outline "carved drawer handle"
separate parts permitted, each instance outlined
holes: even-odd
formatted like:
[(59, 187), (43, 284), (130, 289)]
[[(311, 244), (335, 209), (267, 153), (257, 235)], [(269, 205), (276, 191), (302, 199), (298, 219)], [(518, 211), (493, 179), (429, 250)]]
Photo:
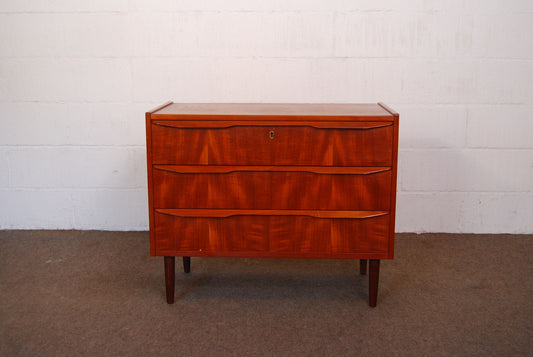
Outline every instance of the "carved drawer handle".
[(243, 127), (266, 127), (271, 126), (323, 129), (369, 130), (391, 126), (394, 124), (388, 121), (380, 122), (318, 122), (302, 121), (286, 123), (281, 122), (261, 121), (257, 122), (243, 121), (233, 121), (229, 122), (223, 121), (179, 121), (152, 121), (153, 125), (162, 127), (183, 129), (187, 128), (194, 129), (223, 129)]
[(153, 169), (179, 174), (227, 174), (239, 172), (264, 172), (268, 173), (281, 172), (308, 173), (332, 175), (340, 175), (344, 174), (351, 175), (368, 175), (391, 171), (391, 167), (361, 167), (315, 166), (227, 166), (221, 165), (213, 166), (191, 165), (154, 165)]
[(374, 218), (390, 214), (390, 211), (346, 211), (300, 210), (270, 210), (266, 209), (262, 210), (238, 209), (156, 209), (156, 213), (179, 217), (188, 218), (227, 218), (237, 216), (306, 216), (318, 219), (363, 219)]

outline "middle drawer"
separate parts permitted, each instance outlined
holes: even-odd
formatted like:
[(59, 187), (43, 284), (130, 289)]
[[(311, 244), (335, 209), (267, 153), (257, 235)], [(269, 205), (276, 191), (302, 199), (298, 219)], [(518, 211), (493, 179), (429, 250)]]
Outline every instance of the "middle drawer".
[(390, 210), (391, 171), (389, 167), (319, 167), (223, 166), (194, 166), (154, 165), (153, 176), (154, 208), (203, 208), (236, 209), (310, 209), (333, 210)]

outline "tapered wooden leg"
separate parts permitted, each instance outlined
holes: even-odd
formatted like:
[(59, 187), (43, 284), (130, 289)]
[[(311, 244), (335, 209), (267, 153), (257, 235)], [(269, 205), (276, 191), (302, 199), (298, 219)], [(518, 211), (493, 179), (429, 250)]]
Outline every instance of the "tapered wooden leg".
[(191, 258), (188, 256), (184, 256), (183, 259), (183, 264), (184, 272), (186, 273), (190, 273)]
[(171, 256), (165, 256), (164, 259), (165, 278), (166, 292), (166, 298), (168, 304), (174, 304), (174, 296), (175, 274), (175, 257)]
[(366, 275), (367, 271), (367, 260), (365, 259), (361, 259), (360, 262), (360, 274), (362, 275)]
[(377, 303), (378, 286), (379, 280), (379, 276), (380, 260), (370, 259), (369, 280), (369, 304), (371, 307), (375, 307)]

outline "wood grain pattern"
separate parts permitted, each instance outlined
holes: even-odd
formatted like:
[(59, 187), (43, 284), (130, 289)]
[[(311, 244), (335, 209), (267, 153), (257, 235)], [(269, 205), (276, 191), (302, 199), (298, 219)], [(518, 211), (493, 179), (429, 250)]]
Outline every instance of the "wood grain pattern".
[(366, 271), (366, 260), (370, 259), (369, 292), (369, 305), (376, 306), (380, 259), (393, 259), (399, 118), (395, 111), (383, 104), (178, 104), (169, 102), (146, 113), (146, 129), (151, 255), (165, 256), (165, 271), (168, 303), (174, 301), (174, 256), (183, 256), (185, 273), (190, 271), (190, 256), (200, 256), (334, 258), (361, 259), (361, 272)]
[(325, 255), (337, 253), (386, 253), (388, 246), (388, 213), (367, 218), (318, 218), (305, 215), (251, 215), (243, 214), (224, 217), (194, 216), (179, 216), (162, 213), (158, 211), (156, 215), (157, 237), (165, 237), (164, 241), (158, 239), (157, 251), (158, 255), (179, 255), (181, 251), (214, 252), (220, 253), (229, 252), (268, 252), (269, 256), (275, 257), (277, 252), (290, 253), (321, 253)]
[(211, 120), (231, 120), (236, 118), (253, 121), (262, 120), (320, 120), (332, 121), (339, 120), (346, 121), (375, 120), (379, 121), (384, 120), (392, 121), (390, 113), (380, 105), (367, 103), (355, 104), (350, 103), (340, 104), (317, 103), (313, 104), (291, 103), (172, 103), (150, 112), (153, 119), (166, 120), (173, 120), (177, 119), (184, 120), (190, 119)]
[[(390, 210), (390, 219), (389, 226), (393, 228), (390, 230), (389, 245), (388, 249), (389, 255), (388, 259), (393, 259), (394, 255), (394, 229), (395, 225), (396, 209), (396, 192), (398, 164), (398, 157), (399, 135), (399, 114), (393, 110), (382, 103), (378, 104), (383, 107), (392, 114), (394, 118), (393, 127), (392, 148), (393, 148), (392, 152), (391, 179)], [(378, 268), (379, 271), (379, 265)]]
[[(392, 142), (393, 125), (380, 126), (363, 130), (357, 129), (319, 129), (307, 126), (231, 126), (227, 128), (179, 128), (157, 125), (152, 125), (152, 150), (153, 164), (194, 165), (314, 165), (341, 166), (390, 166), (392, 157), (392, 145), (383, 145), (383, 143)], [(273, 131), (273, 139), (269, 138)]]
[[(370, 168), (359, 170), (360, 174), (331, 174), (324, 170), (316, 170), (320, 172), (299, 171), (298, 167), (283, 167), (283, 169), (271, 168), (265, 171), (254, 167), (235, 167), (229, 172), (212, 172), (186, 167), (173, 167), (157, 166), (153, 172), (154, 208), (230, 208), (253, 209), (287, 209), (388, 210), (390, 202), (391, 174), (390, 169), (376, 170)], [(203, 171), (201, 174), (189, 171)]]
[(266, 210), (252, 209), (173, 209), (156, 209), (155, 212), (180, 217), (198, 217), (223, 218), (246, 215), (249, 216), (307, 216), (315, 218), (335, 218), (344, 219), (342, 218), (357, 219), (368, 218), (386, 215), (389, 211), (365, 211), (343, 210), (276, 210), (270, 209)]
[[(147, 165), (148, 200), (149, 210), (149, 223), (150, 245), (150, 253), (153, 257), (156, 253), (156, 249), (155, 248), (156, 244), (155, 229), (155, 218), (153, 208), (154, 197), (153, 186), (153, 168), (152, 164), (153, 160), (152, 153), (152, 132), (151, 134), (152, 123), (150, 113), (146, 113), (145, 118), (146, 135)], [(169, 105), (170, 103), (166, 104)]]
[(368, 175), (390, 170), (392, 168), (384, 166), (382, 167), (377, 166), (371, 167), (351, 167), (329, 166), (262, 166), (240, 165), (218, 165), (214, 166), (194, 165), (153, 165), (153, 169), (179, 173), (188, 173), (215, 174), (239, 172), (297, 172), (305, 172), (319, 174), (343, 174), (364, 175)]
[[(160, 251), (170, 251), (177, 252), (181, 250), (186, 251), (196, 251), (200, 249), (200, 241), (208, 232), (205, 226), (202, 226), (201, 222), (197, 220), (192, 220), (185, 224), (177, 225), (177, 220), (169, 218), (173, 216), (171, 216), (155, 212), (155, 238), (156, 242), (155, 247), (156, 253)], [(162, 254), (165, 255), (177, 255), (175, 254)], [(177, 238), (179, 234), (179, 240)]]
[(290, 121), (272, 121), (264, 120), (256, 122), (252, 121), (234, 120), (229, 121), (213, 120), (197, 120), (193, 121), (185, 120), (175, 121), (156, 120), (151, 123), (158, 126), (172, 128), (206, 128), (216, 129), (246, 126), (263, 126), (283, 127), (298, 126), (309, 127), (317, 129), (349, 129), (368, 130), (393, 125), (391, 122), (367, 121), (341, 122), (301, 121), (296, 122)]

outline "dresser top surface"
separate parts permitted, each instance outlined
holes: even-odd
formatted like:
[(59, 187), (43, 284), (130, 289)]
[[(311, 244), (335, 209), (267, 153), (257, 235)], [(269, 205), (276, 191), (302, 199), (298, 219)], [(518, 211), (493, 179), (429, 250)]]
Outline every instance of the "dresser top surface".
[(308, 104), (304, 103), (174, 103), (170, 102), (149, 112), (151, 119), (185, 119), (200, 116), (203, 118), (215, 119), (228, 119), (228, 117), (238, 117), (243, 119), (247, 117), (267, 117), (271, 119), (277, 117), (284, 118), (291, 117), (296, 119), (310, 117), (325, 118), (338, 118), (358, 120), (364, 119), (377, 120), (392, 120), (399, 115), (391, 109), (382, 104), (372, 104), (368, 103), (362, 104), (326, 103), (328, 104), (316, 103), (312, 103)]

